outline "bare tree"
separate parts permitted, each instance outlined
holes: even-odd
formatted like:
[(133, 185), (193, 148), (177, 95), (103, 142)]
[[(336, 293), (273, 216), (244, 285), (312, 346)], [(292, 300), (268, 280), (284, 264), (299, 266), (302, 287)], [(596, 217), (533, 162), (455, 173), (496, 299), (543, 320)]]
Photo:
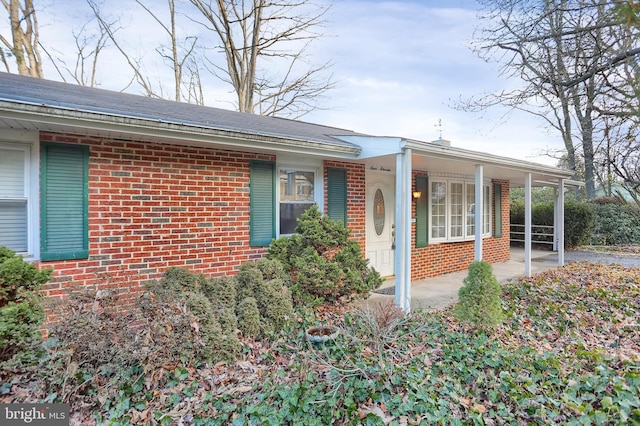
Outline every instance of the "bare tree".
[(217, 77), (231, 85), (237, 96), (237, 110), (244, 112), (286, 116), (298, 118), (317, 107), (319, 98), (334, 85), (330, 77), (322, 77), (331, 66), (329, 62), (316, 66), (307, 60), (306, 53), (310, 43), (322, 35), (314, 31), (321, 26), (328, 7), (316, 6), (309, 0), (189, 0), (202, 14), (204, 22), (198, 21), (218, 37), (220, 45), (215, 46), (225, 54), (225, 66), (221, 66), (210, 60), (208, 69)]
[[(182, 93), (185, 88), (188, 92), (187, 99), (198, 103), (203, 102), (202, 91), (193, 87), (194, 81), (199, 81), (199, 76), (190, 75), (185, 82), (185, 69), (190, 73), (198, 71), (194, 64), (193, 55), (197, 40), (196, 36), (188, 36), (180, 40), (177, 33), (175, 0), (167, 0), (168, 24), (164, 21), (157, 10), (149, 6), (142, 0), (136, 0), (136, 3), (146, 11), (166, 34), (169, 41), (168, 45), (162, 45), (154, 48), (163, 60), (169, 63), (173, 73), (173, 80), (172, 97), (177, 101), (184, 100)], [(154, 82), (144, 69), (144, 58), (134, 56), (123, 42), (116, 34), (115, 19), (109, 20), (100, 8), (96, 0), (86, 0), (102, 30), (113, 45), (120, 53), (134, 73), (133, 79), (140, 85), (147, 96), (162, 98), (168, 97), (161, 82)]]
[(15, 60), (19, 74), (42, 78), (43, 76), (41, 57), (39, 51), (39, 34), (38, 23), (35, 9), (32, 0), (2, 0), (2, 4), (9, 15), (11, 36), (6, 36), (0, 33), (0, 40), (10, 54), (1, 49), (0, 57), (5, 65), (5, 68), (9, 73), (11, 68), (9, 62), (11, 55)]
[[(83, 86), (95, 87), (99, 85), (98, 76), (99, 60), (101, 52), (107, 47), (109, 39), (106, 32), (100, 24), (97, 29), (91, 29), (91, 22), (88, 22), (78, 30), (73, 30), (73, 36), (76, 48), (76, 55), (73, 65), (68, 65), (65, 57), (68, 52), (59, 52), (53, 49), (42, 48), (60, 77), (65, 82), (71, 80), (76, 84)], [(115, 27), (116, 23), (108, 24), (114, 33), (116, 31)]]
[(184, 41), (186, 46), (182, 52), (178, 45), (178, 37), (176, 29), (176, 13), (174, 0), (167, 0), (168, 4), (170, 21), (168, 25), (149, 7), (142, 0), (135, 0), (159, 25), (167, 35), (170, 41), (170, 46), (167, 50), (163, 45), (155, 50), (164, 58), (169, 62), (173, 70), (174, 76), (175, 100), (179, 102), (182, 100), (183, 73), (185, 65), (193, 53), (197, 41), (197, 37), (191, 36), (186, 37)]
[(600, 106), (608, 99), (607, 81), (614, 71), (604, 65), (613, 63), (611, 59), (634, 54), (627, 42), (632, 35), (622, 25), (612, 2), (605, 0), (513, 0), (483, 1), (487, 25), (479, 31), (477, 51), (482, 58), (499, 61), (502, 74), (520, 79), (525, 83), (521, 88), (487, 95), (466, 105), (470, 109), (480, 109), (499, 104), (521, 109), (543, 118), (551, 126), (559, 131), (565, 146), (569, 167), (576, 171), (577, 155), (583, 156), (587, 196), (595, 197), (596, 169), (594, 139), (602, 130)]

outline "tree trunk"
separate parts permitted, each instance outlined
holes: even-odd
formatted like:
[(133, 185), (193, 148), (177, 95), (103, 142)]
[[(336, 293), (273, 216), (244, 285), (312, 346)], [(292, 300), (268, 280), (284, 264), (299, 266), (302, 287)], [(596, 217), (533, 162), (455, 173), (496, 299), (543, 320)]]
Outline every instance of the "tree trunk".
[(11, 43), (4, 39), (2, 41), (11, 51), (15, 58), (16, 64), (20, 75), (24, 75), (41, 78), (43, 77), (40, 53), (38, 49), (39, 35), (36, 15), (32, 0), (26, 0), (23, 8), (19, 0), (10, 0), (9, 3), (3, 2), (9, 14), (11, 29), (12, 39)]

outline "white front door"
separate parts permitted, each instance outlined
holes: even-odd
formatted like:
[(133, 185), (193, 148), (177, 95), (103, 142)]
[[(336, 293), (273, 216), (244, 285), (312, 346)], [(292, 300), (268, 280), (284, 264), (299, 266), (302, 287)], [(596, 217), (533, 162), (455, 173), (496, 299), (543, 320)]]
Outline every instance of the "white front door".
[(369, 173), (367, 179), (367, 256), (370, 261), (370, 265), (384, 277), (394, 275), (395, 227), (394, 223), (395, 205), (395, 179), (393, 175)]

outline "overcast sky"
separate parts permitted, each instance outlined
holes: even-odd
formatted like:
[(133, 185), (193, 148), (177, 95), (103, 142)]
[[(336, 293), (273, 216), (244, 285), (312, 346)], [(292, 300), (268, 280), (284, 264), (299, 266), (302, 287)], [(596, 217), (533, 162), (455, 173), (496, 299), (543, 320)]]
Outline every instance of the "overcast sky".
[[(500, 108), (480, 114), (458, 111), (452, 107), (455, 101), (490, 91), (495, 91), (518, 84), (516, 80), (508, 81), (498, 76), (496, 65), (487, 63), (476, 57), (470, 48), (473, 32), (477, 24), (475, 0), (405, 0), (387, 1), (365, 0), (335, 0), (327, 18), (326, 36), (316, 43), (313, 52), (319, 61), (332, 60), (336, 88), (329, 92), (323, 104), (326, 108), (305, 116), (303, 120), (380, 136), (398, 136), (431, 142), (439, 137), (437, 123), (441, 120), (442, 137), (450, 141), (453, 146), (554, 165), (556, 161), (541, 154), (550, 149), (562, 149), (561, 138), (543, 122), (533, 116)], [(49, 40), (57, 46), (69, 46), (73, 52), (71, 28), (88, 16), (84, 0), (56, 0), (40, 11), (39, 20), (43, 40)], [(108, 4), (119, 17), (126, 31), (138, 30), (138, 34), (129, 38), (130, 46), (144, 52), (144, 44), (161, 35), (144, 29), (145, 25), (153, 26), (131, 0), (109, 0)], [(100, 73), (101, 88), (121, 91), (130, 77), (126, 66), (118, 65), (117, 53), (113, 51), (103, 57), (109, 71)], [(221, 85), (208, 91), (205, 101), (210, 106), (230, 108), (228, 88)], [(53, 69), (45, 69), (45, 77), (60, 80)], [(164, 1), (158, 0), (160, 8), (166, 8)], [(64, 55), (65, 47), (60, 47), (59, 55)], [(139, 88), (133, 88), (133, 93), (140, 93)]]

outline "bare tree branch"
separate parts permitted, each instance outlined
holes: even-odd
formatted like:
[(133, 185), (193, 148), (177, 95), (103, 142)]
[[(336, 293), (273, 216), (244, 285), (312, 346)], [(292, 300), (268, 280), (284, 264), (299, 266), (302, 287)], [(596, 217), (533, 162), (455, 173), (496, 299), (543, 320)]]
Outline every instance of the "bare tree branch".
[(557, 129), (564, 142), (569, 167), (578, 173), (578, 164), (582, 164), (588, 196), (594, 197), (596, 183), (603, 180), (601, 169), (605, 167), (603, 138), (605, 112), (618, 113), (625, 102), (634, 103), (632, 78), (625, 78), (622, 71), (640, 52), (631, 44), (637, 40), (636, 32), (630, 31), (617, 15), (616, 4), (620, 1), (592, 0), (552, 0), (541, 2), (534, 0), (480, 0), (484, 5), (483, 16), (487, 25), (476, 32), (476, 51), (483, 59), (500, 63), (500, 75), (521, 79), (523, 86), (509, 93), (500, 93), (475, 99), (458, 107), (477, 110), (498, 104), (520, 109), (545, 119), (550, 126)]
[[(222, 81), (231, 84), (236, 95), (238, 111), (264, 114), (299, 117), (318, 107), (318, 101), (324, 93), (332, 88), (331, 76), (323, 77), (331, 67), (330, 63), (312, 66), (306, 61), (305, 52), (311, 42), (321, 36), (313, 30), (323, 24), (322, 20), (327, 9), (320, 7), (311, 12), (311, 0), (283, 0), (279, 1), (255, 0), (245, 2), (240, 0), (189, 0), (201, 13), (203, 21), (194, 20), (216, 35), (220, 43), (219, 47), (224, 53), (226, 66), (222, 67), (208, 58), (209, 71)], [(280, 70), (280, 74), (274, 73), (276, 69)], [(265, 64), (270, 65), (268, 71)]]

